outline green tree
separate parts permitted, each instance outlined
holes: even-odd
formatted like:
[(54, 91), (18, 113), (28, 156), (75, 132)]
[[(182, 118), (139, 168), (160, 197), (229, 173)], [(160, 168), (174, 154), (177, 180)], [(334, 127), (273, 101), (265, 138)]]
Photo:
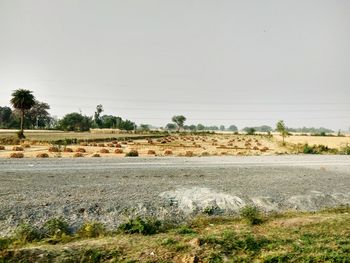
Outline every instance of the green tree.
[(14, 108), (20, 111), (20, 130), (18, 134), (19, 139), (23, 139), (25, 138), (23, 130), (23, 123), (25, 112), (26, 111), (30, 110), (35, 104), (35, 98), (32, 91), (23, 89), (18, 89), (13, 92), (12, 95), (11, 101), (10, 101)]
[(0, 107), (0, 127), (5, 128), (9, 128), (11, 120), (12, 115), (12, 111), (10, 107), (4, 106), (6, 107)]
[(71, 131), (87, 131), (92, 127), (93, 121), (91, 117), (85, 116), (79, 113), (69, 113), (64, 116), (59, 122), (59, 127), (64, 130)]
[(228, 129), (230, 131), (237, 132), (238, 130), (237, 126), (233, 125), (230, 125)]
[(139, 130), (140, 129), (142, 131), (149, 131), (150, 129), (150, 125), (146, 124), (140, 124)]
[(186, 120), (186, 119), (187, 118), (182, 115), (177, 115), (172, 117), (172, 121), (176, 124), (178, 128), (177, 131), (180, 131), (178, 130), (183, 129), (184, 124)]
[(27, 112), (26, 117), (27, 121), (29, 121), (31, 127), (41, 128), (46, 127), (50, 125), (51, 117), (48, 111), (50, 108), (49, 104), (35, 100), (35, 103), (31, 109)]
[(176, 125), (172, 123), (168, 123), (165, 128), (167, 130), (175, 130), (176, 129)]
[(104, 107), (100, 104), (96, 106), (96, 110), (94, 114), (94, 120), (97, 126), (100, 128), (102, 127), (101, 113), (104, 111), (103, 108)]
[(281, 120), (277, 122), (276, 127), (276, 131), (278, 131), (282, 137), (283, 139), (283, 144), (285, 144), (285, 137), (288, 136), (288, 131), (285, 125), (283, 120)]
[(205, 126), (202, 124), (198, 124), (197, 126), (197, 130), (200, 131), (201, 131), (205, 130)]
[(256, 131), (254, 127), (246, 127), (242, 130), (244, 131), (248, 134), (246, 135), (254, 135)]

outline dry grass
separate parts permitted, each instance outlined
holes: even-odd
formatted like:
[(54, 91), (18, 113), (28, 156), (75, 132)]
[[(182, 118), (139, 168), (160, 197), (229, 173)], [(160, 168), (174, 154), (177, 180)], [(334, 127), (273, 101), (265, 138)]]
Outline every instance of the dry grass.
[(69, 153), (73, 152), (73, 149), (68, 147), (65, 147), (63, 151)]
[(100, 153), (105, 154), (111, 153), (110, 152), (108, 149), (104, 148), (103, 147), (100, 151)]
[(154, 155), (157, 153), (153, 150), (148, 150), (147, 153), (149, 155)]
[(75, 152), (80, 153), (85, 153), (86, 151), (86, 149), (81, 147), (78, 148), (77, 149), (76, 147)]
[(48, 151), (50, 152), (54, 152), (55, 153), (60, 152), (59, 148), (54, 146), (50, 147), (49, 147)]
[(123, 149), (118, 148), (117, 150), (116, 148), (114, 152), (117, 154), (119, 154), (123, 153)]
[(46, 153), (40, 153), (35, 156), (38, 158), (49, 158), (49, 155)]
[(10, 158), (24, 158), (24, 154), (20, 152), (18, 153), (12, 153), (10, 154)]
[[(346, 144), (350, 144), (350, 138), (349, 136), (345, 137), (341, 137), (333, 136), (335, 137), (327, 136), (290, 136), (284, 139), (287, 143), (298, 144), (319, 145), (323, 145), (327, 146), (331, 148), (339, 148), (346, 145)], [(282, 137), (278, 135), (273, 136), (279, 141), (281, 142), (282, 141)]]
[(20, 146), (15, 146), (11, 149), (14, 151), (24, 151), (24, 148)]

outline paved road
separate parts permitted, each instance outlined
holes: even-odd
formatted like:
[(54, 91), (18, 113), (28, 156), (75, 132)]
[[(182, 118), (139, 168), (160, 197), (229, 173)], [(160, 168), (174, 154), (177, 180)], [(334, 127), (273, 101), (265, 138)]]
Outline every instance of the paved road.
[(6, 234), (22, 220), (38, 223), (55, 216), (62, 216), (77, 226), (87, 220), (99, 220), (110, 226), (116, 226), (128, 216), (143, 215), (155, 215), (161, 217), (171, 217), (179, 220), (201, 212), (210, 206), (215, 213), (233, 213), (246, 204), (254, 203), (267, 211), (289, 209), (314, 210), (350, 202), (350, 156), (313, 156), (225, 157), (175, 158), (152, 158), (40, 159), (0, 159), (0, 234)]

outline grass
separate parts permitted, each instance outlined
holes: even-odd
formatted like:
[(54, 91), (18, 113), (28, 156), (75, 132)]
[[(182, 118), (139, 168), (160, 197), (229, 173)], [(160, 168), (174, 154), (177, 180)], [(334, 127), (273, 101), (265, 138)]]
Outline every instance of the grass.
[[(57, 243), (52, 243), (48, 237), (40, 238), (41, 228), (35, 228), (25, 225), (21, 227), (21, 235), (0, 239), (0, 262), (37, 262), (44, 256), (52, 262), (174, 262), (190, 262), (195, 259), (201, 262), (350, 262), (350, 207), (341, 207), (315, 213), (298, 213), (292, 212), (267, 216), (259, 225), (252, 225), (244, 219), (229, 217), (205, 216), (197, 218), (187, 224), (166, 229), (159, 223), (139, 218), (129, 221), (117, 232), (107, 231), (102, 224), (94, 222), (84, 224), (77, 233), (69, 238), (63, 238), (65, 234), (70, 235), (70, 231), (61, 234), (61, 239), (56, 239)], [(67, 229), (60, 219), (58, 223), (53, 221), (49, 224), (52, 231), (51, 236), (56, 234), (58, 229)], [(151, 225), (152, 232), (144, 232), (146, 223)]]

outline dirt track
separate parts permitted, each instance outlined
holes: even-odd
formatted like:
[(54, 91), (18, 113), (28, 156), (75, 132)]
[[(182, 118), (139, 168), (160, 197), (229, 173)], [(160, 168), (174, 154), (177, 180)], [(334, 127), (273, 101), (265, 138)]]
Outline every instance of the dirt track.
[(287, 209), (316, 210), (328, 206), (350, 203), (350, 156), (267, 156), (263, 157), (154, 158), (90, 159), (24, 159), (20, 160), (0, 159), (0, 234), (8, 234), (22, 219), (36, 224), (56, 216), (63, 216), (71, 223), (76, 226), (87, 220), (96, 220), (101, 221), (112, 227), (117, 225), (128, 217), (138, 215), (154, 215), (168, 219), (181, 220), (189, 216), (206, 211), (214, 214), (235, 213), (244, 205), (254, 203), (266, 211)]

